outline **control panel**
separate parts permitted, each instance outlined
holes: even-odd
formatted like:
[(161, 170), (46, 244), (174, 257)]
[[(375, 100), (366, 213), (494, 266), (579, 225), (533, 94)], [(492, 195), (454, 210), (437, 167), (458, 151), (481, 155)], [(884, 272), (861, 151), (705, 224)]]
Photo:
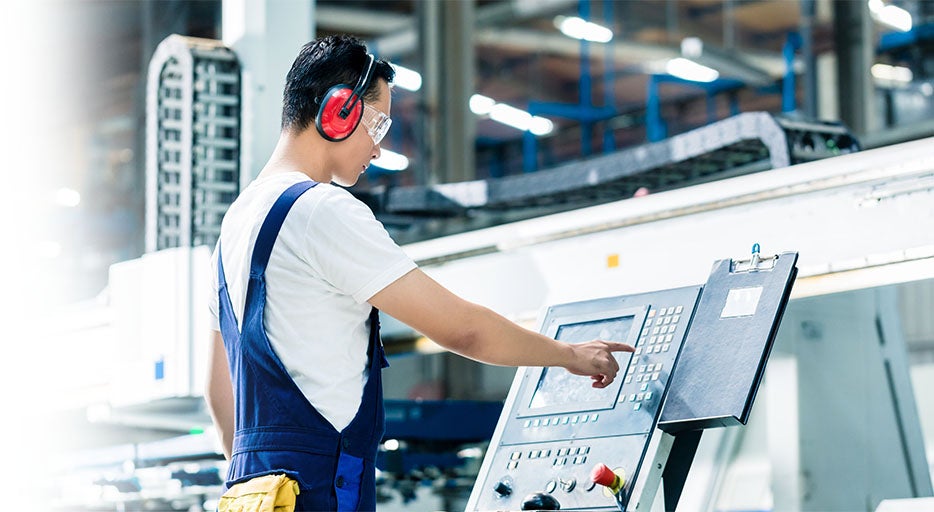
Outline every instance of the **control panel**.
[[(741, 266), (716, 264), (705, 286), (696, 286), (550, 306), (542, 320), (541, 332), (562, 342), (579, 343), (599, 339), (625, 342), (635, 347), (634, 353), (615, 353), (620, 369), (615, 381), (605, 388), (593, 388), (589, 378), (574, 375), (559, 367), (525, 367), (518, 370), (466, 510), (641, 510), (634, 498), (654, 495), (661, 477), (660, 457), (665, 457), (673, 438), (657, 429), (663, 408), (680, 368), (692, 365), (684, 356), (686, 343), (704, 344), (704, 350), (716, 350), (715, 341), (691, 338), (692, 323), (715, 324), (719, 334), (731, 326), (717, 323), (739, 320), (743, 337), (763, 340), (752, 349), (763, 361), (752, 369), (757, 385), (782, 309), (793, 279), (797, 253), (782, 253), (787, 269), (775, 266), (780, 257), (761, 259), (754, 253), (754, 265)], [(695, 368), (689, 373), (701, 382), (693, 382), (692, 399), (705, 395), (702, 369)], [(677, 419), (687, 425), (697, 421), (682, 406)], [(705, 287), (718, 290), (715, 300), (703, 301)], [(739, 274), (759, 276), (743, 277), (738, 286), (729, 288)], [(754, 389), (743, 407), (750, 407)], [(694, 356), (704, 365), (710, 359)], [(715, 382), (708, 387), (714, 393)]]

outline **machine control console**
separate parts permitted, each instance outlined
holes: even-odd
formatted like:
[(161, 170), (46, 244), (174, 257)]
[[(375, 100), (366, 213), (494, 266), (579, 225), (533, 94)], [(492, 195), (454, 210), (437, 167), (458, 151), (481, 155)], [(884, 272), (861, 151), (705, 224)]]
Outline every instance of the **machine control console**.
[[(665, 392), (701, 288), (687, 287), (674, 290), (555, 306), (548, 310), (542, 332), (568, 344), (600, 339), (626, 342), (637, 348), (634, 353), (615, 353), (621, 370), (613, 383), (604, 389), (591, 388), (589, 379), (573, 375), (562, 368), (524, 368), (517, 375), (510, 398), (512, 404), (509, 419), (500, 430), (499, 445), (490, 459), (485, 492), (480, 493), (476, 510), (520, 510), (523, 498), (538, 493), (544, 493), (558, 500), (562, 509), (617, 509), (616, 497), (595, 484), (590, 474), (595, 464), (603, 462), (628, 474), (638, 474), (647, 441), (655, 427)], [(500, 490), (504, 477), (513, 482), (514, 493), (504, 495)], [(620, 490), (624, 498), (630, 487), (622, 486)]]
[[(717, 340), (691, 340), (690, 331), (695, 321), (721, 333), (730, 331), (731, 325), (742, 326), (740, 337), (752, 341), (742, 346), (758, 360), (756, 387), (774, 335), (793, 280), (797, 253), (784, 253), (763, 264), (756, 252), (751, 264), (717, 262), (705, 287), (696, 286), (550, 306), (542, 320), (541, 332), (565, 343), (579, 343), (597, 339), (625, 342), (635, 347), (634, 353), (615, 353), (621, 371), (607, 388), (592, 388), (590, 379), (576, 376), (559, 367), (525, 367), (518, 370), (468, 504), (467, 511), (545, 509), (557, 503), (564, 510), (627, 510), (635, 492), (641, 497), (654, 493), (661, 475), (651, 460), (664, 453), (663, 433), (657, 429), (670, 386), (681, 366), (692, 364), (683, 358), (685, 343), (706, 343), (700, 352), (715, 350)], [(697, 422), (683, 405), (677, 422)], [(738, 397), (747, 412), (755, 390)], [(701, 300), (706, 285), (718, 291), (712, 300)], [(692, 375), (703, 375), (703, 369), (692, 368)], [(707, 383), (698, 381), (694, 383), (702, 389)], [(672, 421), (672, 430), (681, 424)]]

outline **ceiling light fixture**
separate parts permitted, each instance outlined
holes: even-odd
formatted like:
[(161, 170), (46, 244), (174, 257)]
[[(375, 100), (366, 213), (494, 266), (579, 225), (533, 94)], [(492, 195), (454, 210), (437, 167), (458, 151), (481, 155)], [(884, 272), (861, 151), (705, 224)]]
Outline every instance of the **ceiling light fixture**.
[(608, 28), (601, 25), (590, 22), (578, 17), (555, 16), (554, 21), (555, 26), (564, 34), (569, 37), (576, 39), (602, 43), (606, 43), (613, 39), (613, 32)]
[(402, 171), (409, 167), (409, 159), (405, 156), (390, 150), (381, 148), (380, 157), (372, 161), (370, 164), (389, 171)]
[(473, 94), (469, 100), (469, 108), (474, 114), (481, 115), (488, 115), (492, 109), (496, 105), (496, 101), (486, 96), (479, 94)]
[(912, 29), (913, 23), (911, 14), (907, 11), (894, 5), (887, 5), (881, 0), (868, 0), (868, 5), (873, 18), (877, 21), (900, 31), (906, 32)]
[(478, 115), (489, 115), (490, 119), (523, 131), (529, 131), (535, 135), (547, 135), (555, 129), (552, 121), (544, 117), (534, 116), (527, 112), (503, 103), (498, 103), (490, 97), (474, 93), (469, 100), (469, 107), (472, 112)]
[(909, 68), (900, 66), (894, 66), (878, 63), (871, 66), (871, 73), (874, 78), (885, 81), (904, 83), (910, 83), (913, 79), (913, 73)]
[(697, 82), (714, 82), (719, 76), (719, 71), (697, 63), (688, 59), (679, 57), (668, 61), (665, 68), (667, 73), (671, 75), (685, 80)]
[(393, 82), (394, 85), (410, 91), (417, 91), (421, 88), (422, 82), (422, 77), (418, 72), (397, 64), (391, 64), (391, 65), (395, 71), (395, 76)]
[(536, 116), (532, 116), (530, 113), (503, 103), (497, 103), (492, 108), (489, 114), (490, 119), (523, 131), (529, 131), (536, 135), (545, 135), (553, 131), (553, 123), (548, 119)]

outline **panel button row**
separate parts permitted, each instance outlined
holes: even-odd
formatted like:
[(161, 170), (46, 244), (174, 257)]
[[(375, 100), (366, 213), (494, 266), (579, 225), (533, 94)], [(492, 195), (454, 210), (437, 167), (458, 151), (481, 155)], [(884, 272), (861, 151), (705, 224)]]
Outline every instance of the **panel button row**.
[(585, 456), (577, 456), (572, 459), (569, 457), (560, 457), (555, 459), (553, 463), (554, 466), (561, 466), (569, 464), (569, 463), (577, 465), (584, 464), (586, 463), (587, 457)]
[[(653, 393), (649, 391), (642, 393), (635, 393), (631, 395), (629, 401), (632, 402), (640, 402), (644, 400), (648, 401), (652, 399)], [(626, 400), (620, 400), (621, 402)], [(624, 394), (623, 398), (626, 396)]]
[[(660, 373), (659, 372), (640, 374), (635, 376), (635, 382), (647, 382), (651, 380), (655, 381), (659, 379)], [(629, 375), (624, 379), (624, 383), (627, 384), (631, 383), (633, 380), (633, 376)]]
[(665, 343), (665, 344), (646, 347), (644, 351), (642, 347), (637, 347), (634, 353), (636, 355), (648, 354), (666, 352), (670, 350), (670, 343)]
[(539, 419), (529, 419), (524, 422), (524, 428), (553, 426), (582, 423), (595, 422), (599, 419), (599, 414), (586, 414), (582, 415), (579, 415)]
[(589, 446), (581, 446), (577, 447), (572, 447), (562, 448), (558, 449), (557, 454), (559, 457), (562, 456), (585, 455), (589, 453)]

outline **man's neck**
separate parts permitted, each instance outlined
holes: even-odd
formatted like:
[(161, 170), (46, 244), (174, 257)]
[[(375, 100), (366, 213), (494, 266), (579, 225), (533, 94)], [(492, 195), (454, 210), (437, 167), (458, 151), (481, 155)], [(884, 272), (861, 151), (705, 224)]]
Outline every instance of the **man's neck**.
[(306, 130), (298, 134), (287, 131), (281, 133), (275, 149), (258, 177), (263, 177), (284, 172), (301, 172), (313, 180), (320, 183), (328, 183), (332, 181), (331, 167), (327, 160), (328, 152), (322, 147), (325, 141), (310, 132), (314, 130)]

